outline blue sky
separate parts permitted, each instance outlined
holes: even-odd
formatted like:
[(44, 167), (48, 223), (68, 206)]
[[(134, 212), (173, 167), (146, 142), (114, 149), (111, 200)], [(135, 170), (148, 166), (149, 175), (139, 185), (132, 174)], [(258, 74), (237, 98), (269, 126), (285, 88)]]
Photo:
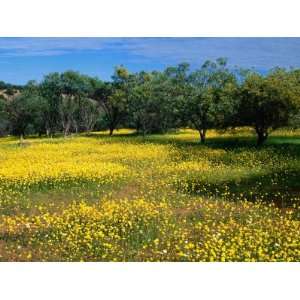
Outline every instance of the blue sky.
[(0, 38), (0, 80), (17, 84), (23, 84), (32, 79), (41, 80), (45, 74), (56, 71), (60, 72), (71, 69), (100, 78), (104, 80), (109, 80), (115, 66), (122, 64), (133, 72), (143, 70), (149, 71), (154, 70), (161, 70), (167, 66), (183, 62), (189, 62), (192, 68), (199, 67), (206, 59), (215, 59), (219, 57), (227, 57), (230, 66), (238, 66), (246, 68), (254, 68), (261, 72), (265, 72), (274, 67), (300, 67), (300, 38)]

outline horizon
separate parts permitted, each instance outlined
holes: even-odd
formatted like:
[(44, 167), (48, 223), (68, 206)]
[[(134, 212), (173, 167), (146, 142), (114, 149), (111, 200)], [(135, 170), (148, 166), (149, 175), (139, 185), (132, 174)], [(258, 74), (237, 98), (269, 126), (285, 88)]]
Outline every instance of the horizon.
[(53, 72), (62, 72), (70, 70), (97, 77), (105, 81), (110, 80), (116, 66), (121, 65), (127, 68), (130, 72), (162, 70), (169, 66), (184, 62), (190, 63), (191, 69), (199, 68), (207, 59), (214, 60), (219, 57), (226, 57), (230, 68), (237, 66), (243, 68), (253, 68), (259, 72), (265, 73), (275, 67), (292, 68), (300, 67), (300, 38), (185, 38), (163, 38), (159, 37), (153, 38), (60, 38), (34, 38), (21, 37), (17, 38), (0, 38), (0, 80), (12, 84), (22, 85), (31, 80), (40, 81), (44, 75)]

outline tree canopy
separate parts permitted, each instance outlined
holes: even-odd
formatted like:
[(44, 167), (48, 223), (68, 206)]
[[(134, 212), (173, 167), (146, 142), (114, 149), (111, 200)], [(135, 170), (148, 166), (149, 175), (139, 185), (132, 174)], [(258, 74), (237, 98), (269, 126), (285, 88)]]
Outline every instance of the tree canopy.
[(229, 68), (225, 58), (220, 58), (214, 61), (206, 61), (199, 69), (191, 68), (189, 64), (183, 63), (158, 71), (130, 73), (124, 66), (116, 67), (111, 81), (105, 81), (73, 71), (51, 73), (45, 76), (41, 82), (30, 81), (24, 86), (11, 85), (0, 81), (0, 135), (13, 134), (23, 136), (27, 134), (51, 135), (61, 133), (67, 136), (71, 133), (86, 132), (99, 129), (108, 129), (111, 136), (116, 128), (125, 127), (135, 128), (138, 133), (146, 134), (167, 132), (169, 130), (187, 126), (198, 130), (201, 142), (205, 142), (207, 129), (219, 129), (238, 126), (251, 126), (257, 134), (257, 144), (261, 145), (267, 138), (271, 131), (282, 126), (300, 127), (300, 69), (289, 70), (277, 68), (264, 75), (251, 70), (240, 70), (240, 72)]

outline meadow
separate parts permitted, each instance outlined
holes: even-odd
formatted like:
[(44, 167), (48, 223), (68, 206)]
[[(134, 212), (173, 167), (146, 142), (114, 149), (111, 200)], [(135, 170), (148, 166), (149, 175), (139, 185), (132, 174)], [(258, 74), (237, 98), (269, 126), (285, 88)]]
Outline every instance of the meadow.
[(132, 130), (119, 130), (110, 138), (106, 132), (93, 132), (89, 134), (50, 138), (27, 137), (22, 144), (16, 137), (0, 137), (0, 261), (300, 261), (300, 131), (280, 130), (274, 132), (263, 147), (255, 147), (255, 137), (248, 128), (225, 133), (212, 130), (208, 132), (206, 145), (200, 145), (197, 131), (186, 129), (162, 135), (137, 136)]

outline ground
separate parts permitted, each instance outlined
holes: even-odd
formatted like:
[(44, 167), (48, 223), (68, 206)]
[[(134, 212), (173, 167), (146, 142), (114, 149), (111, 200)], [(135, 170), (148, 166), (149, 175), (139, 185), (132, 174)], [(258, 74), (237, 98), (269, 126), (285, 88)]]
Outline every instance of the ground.
[(29, 137), (22, 144), (14, 137), (0, 138), (0, 261), (300, 261), (300, 256), (300, 131), (281, 130), (273, 133), (264, 147), (255, 147), (255, 137), (249, 129), (241, 129), (224, 133), (209, 131), (206, 145), (200, 145), (197, 132), (186, 129), (164, 135), (138, 136), (129, 130), (119, 130), (114, 137), (108, 137), (106, 131), (68, 137), (45, 138)]

